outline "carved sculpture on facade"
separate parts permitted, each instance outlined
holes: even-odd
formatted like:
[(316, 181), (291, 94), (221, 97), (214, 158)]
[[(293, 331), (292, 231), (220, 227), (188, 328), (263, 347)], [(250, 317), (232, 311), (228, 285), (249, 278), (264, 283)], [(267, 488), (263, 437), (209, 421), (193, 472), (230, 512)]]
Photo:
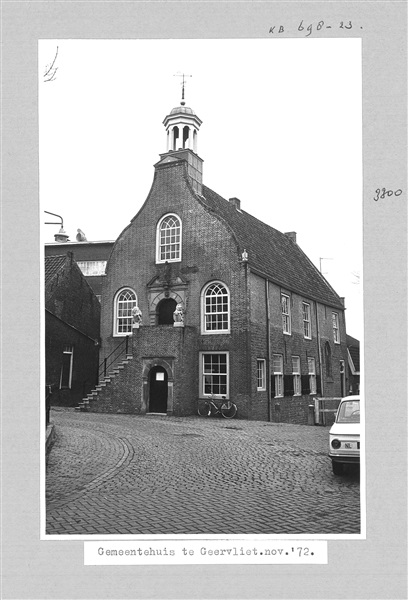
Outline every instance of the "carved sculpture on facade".
[(133, 328), (137, 328), (141, 325), (142, 319), (142, 313), (138, 306), (135, 305), (132, 309), (132, 314), (133, 322), (132, 326)]
[(179, 303), (178, 303), (175, 310), (173, 314), (174, 324), (175, 327), (183, 327), (184, 325), (184, 309), (183, 304)]

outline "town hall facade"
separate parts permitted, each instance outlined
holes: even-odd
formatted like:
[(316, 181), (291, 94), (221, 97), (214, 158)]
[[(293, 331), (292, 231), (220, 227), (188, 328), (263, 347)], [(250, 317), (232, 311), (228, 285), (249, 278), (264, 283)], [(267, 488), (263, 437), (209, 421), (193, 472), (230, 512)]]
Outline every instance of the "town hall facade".
[(247, 213), (236, 198), (224, 199), (203, 184), (203, 162), (197, 152), (197, 141), (201, 120), (183, 101), (163, 119), (167, 137), (167, 150), (156, 164), (151, 190), (141, 209), (116, 240), (107, 263), (101, 298), (101, 357), (115, 357), (112, 375), (104, 370), (98, 387), (80, 404), (81, 410), (102, 412), (146, 414), (152, 413), (179, 416), (196, 415), (199, 398), (232, 399), (238, 407), (238, 418), (299, 423), (307, 423), (310, 407), (318, 397), (333, 398), (347, 395), (347, 353), (344, 303), (296, 243), (296, 233), (281, 233)]

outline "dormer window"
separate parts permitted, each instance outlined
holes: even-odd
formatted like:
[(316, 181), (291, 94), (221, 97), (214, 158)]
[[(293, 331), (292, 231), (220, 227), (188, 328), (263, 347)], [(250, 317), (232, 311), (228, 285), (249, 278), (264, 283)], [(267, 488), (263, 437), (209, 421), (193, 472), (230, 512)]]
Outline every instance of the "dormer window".
[(167, 214), (159, 222), (157, 228), (157, 249), (156, 262), (159, 263), (181, 261), (181, 240), (182, 226), (181, 221), (177, 215), (173, 214)]

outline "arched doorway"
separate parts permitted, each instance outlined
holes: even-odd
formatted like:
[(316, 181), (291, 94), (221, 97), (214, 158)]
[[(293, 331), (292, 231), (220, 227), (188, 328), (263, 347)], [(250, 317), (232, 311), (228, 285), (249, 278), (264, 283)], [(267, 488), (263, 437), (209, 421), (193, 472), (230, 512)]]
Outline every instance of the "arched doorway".
[(177, 306), (177, 302), (172, 298), (166, 298), (159, 302), (157, 309), (157, 319), (158, 325), (173, 325), (174, 323), (173, 314)]
[(149, 375), (149, 397), (148, 412), (153, 413), (167, 413), (168, 385), (168, 375), (166, 370), (160, 366), (156, 366), (151, 369)]

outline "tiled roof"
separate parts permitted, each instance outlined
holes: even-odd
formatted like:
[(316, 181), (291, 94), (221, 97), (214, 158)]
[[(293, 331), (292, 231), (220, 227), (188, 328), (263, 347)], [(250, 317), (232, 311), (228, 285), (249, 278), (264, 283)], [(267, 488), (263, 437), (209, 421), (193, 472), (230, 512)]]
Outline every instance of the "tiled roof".
[(67, 254), (60, 256), (45, 256), (45, 286), (49, 283), (57, 272), (61, 270), (67, 259)]
[(334, 307), (343, 308), (341, 299), (298, 245), (283, 233), (262, 222), (245, 211), (237, 210), (234, 204), (226, 200), (204, 185), (202, 193), (208, 207), (225, 220), (235, 234), (241, 250), (246, 249), (249, 255), (249, 266), (267, 276), (274, 282), (291, 291)]

